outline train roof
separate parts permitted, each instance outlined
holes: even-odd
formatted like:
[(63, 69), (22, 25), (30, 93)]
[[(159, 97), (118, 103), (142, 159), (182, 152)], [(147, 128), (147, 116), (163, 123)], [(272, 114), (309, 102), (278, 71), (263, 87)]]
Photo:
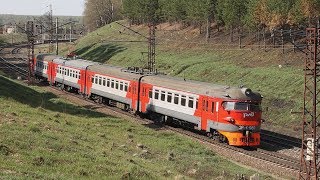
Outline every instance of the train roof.
[(82, 70), (87, 68), (89, 66), (96, 65), (94, 64), (99, 64), (99, 63), (91, 61), (80, 59), (76, 59), (78, 60), (71, 60), (65, 61), (65, 65), (69, 67), (77, 68), (78, 69), (82, 69)]
[(49, 62), (50, 60), (50, 62), (57, 58), (62, 58), (60, 56), (52, 54), (39, 54), (36, 56), (36, 60), (39, 61), (45, 61)]
[(151, 76), (147, 76), (143, 78), (143, 82), (145, 83), (149, 83), (157, 86), (175, 89), (175, 90), (179, 90), (191, 93), (207, 95), (208, 96), (223, 98), (228, 99), (251, 100), (255, 101), (259, 101), (263, 98), (262, 97), (259, 93), (253, 92), (249, 89), (248, 88), (244, 88), (232, 87), (203, 82), (188, 80), (187, 80), (180, 78), (173, 77), (162, 75), (155, 75)]
[(262, 97), (260, 93), (254, 92), (247, 88), (232, 87), (204, 82), (190, 80), (186, 80), (181, 78), (172, 77), (164, 75), (143, 75), (136, 72), (131, 71), (124, 68), (102, 64), (96, 63), (88, 67), (88, 71), (89, 70), (102, 75), (108, 75), (119, 78), (129, 80), (137, 80), (143, 76), (142, 80), (144, 83), (148, 83), (157, 86), (175, 90), (182, 91), (190, 93), (199, 94), (226, 99), (231, 99), (242, 100), (261, 101)]
[(63, 64), (68, 60), (60, 58), (56, 58), (52, 61), (55, 63), (59, 64)]
[(88, 70), (95, 72), (99, 74), (105, 75), (109, 75), (115, 77), (127, 80), (138, 80), (142, 75), (136, 73), (124, 72), (125, 70), (124, 68), (113, 66), (108, 65), (104, 64), (96, 64), (91, 66), (90, 67), (89, 65)]

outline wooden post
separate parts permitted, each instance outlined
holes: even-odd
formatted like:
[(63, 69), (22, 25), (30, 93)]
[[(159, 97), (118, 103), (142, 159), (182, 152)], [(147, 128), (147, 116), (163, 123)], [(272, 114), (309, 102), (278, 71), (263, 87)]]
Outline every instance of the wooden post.
[(208, 17), (207, 20), (206, 34), (206, 42), (209, 42), (210, 34), (210, 28), (211, 24), (210, 21), (210, 17)]
[(266, 43), (265, 32), (265, 28), (263, 28), (263, 35), (264, 47), (264, 51), (266, 51)]
[(230, 33), (230, 41), (233, 42), (233, 26), (231, 24)]
[(292, 32), (292, 29), (290, 29), (290, 35), (293, 46), (293, 52), (297, 52), (295, 50), (295, 39)]
[(281, 34), (282, 48), (282, 52), (284, 55), (284, 40), (283, 33), (283, 29), (281, 29)]
[(273, 28), (272, 30), (272, 32), (271, 37), (272, 35), (273, 48), (275, 48), (275, 32)]
[(260, 50), (260, 30), (258, 30), (258, 47)]
[(239, 37), (239, 47), (241, 50), (242, 46), (242, 30), (241, 32), (240, 27), (238, 31)]

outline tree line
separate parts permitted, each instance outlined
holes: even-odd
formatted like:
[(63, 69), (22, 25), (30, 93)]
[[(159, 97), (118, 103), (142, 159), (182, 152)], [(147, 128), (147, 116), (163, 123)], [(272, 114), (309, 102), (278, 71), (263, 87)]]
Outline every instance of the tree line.
[(147, 23), (151, 21), (158, 23), (164, 22), (177, 23), (182, 23), (186, 25), (192, 25), (200, 27), (204, 25), (213, 23), (219, 27), (236, 28), (258, 29), (265, 28), (273, 29), (282, 28), (288, 26), (305, 26), (311, 23), (315, 23), (313, 19), (320, 16), (320, 0), (86, 0), (84, 13), (85, 17), (91, 26), (98, 27), (116, 20), (127, 18), (134, 24), (138, 24)]

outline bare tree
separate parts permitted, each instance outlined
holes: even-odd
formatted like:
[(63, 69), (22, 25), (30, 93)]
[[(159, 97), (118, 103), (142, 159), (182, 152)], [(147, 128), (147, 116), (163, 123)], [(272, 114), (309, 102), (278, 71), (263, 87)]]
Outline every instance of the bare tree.
[(120, 2), (116, 0), (86, 0), (85, 3), (84, 18), (84, 22), (90, 32), (91, 31), (95, 29), (110, 23), (120, 18), (120, 14), (121, 2)]

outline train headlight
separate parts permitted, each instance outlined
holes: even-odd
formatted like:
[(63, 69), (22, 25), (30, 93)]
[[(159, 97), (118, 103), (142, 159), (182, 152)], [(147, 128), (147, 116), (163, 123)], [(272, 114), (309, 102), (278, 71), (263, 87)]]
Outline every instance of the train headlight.
[(226, 117), (223, 119), (229, 122), (232, 123), (236, 122), (234, 121), (236, 120), (231, 117)]

